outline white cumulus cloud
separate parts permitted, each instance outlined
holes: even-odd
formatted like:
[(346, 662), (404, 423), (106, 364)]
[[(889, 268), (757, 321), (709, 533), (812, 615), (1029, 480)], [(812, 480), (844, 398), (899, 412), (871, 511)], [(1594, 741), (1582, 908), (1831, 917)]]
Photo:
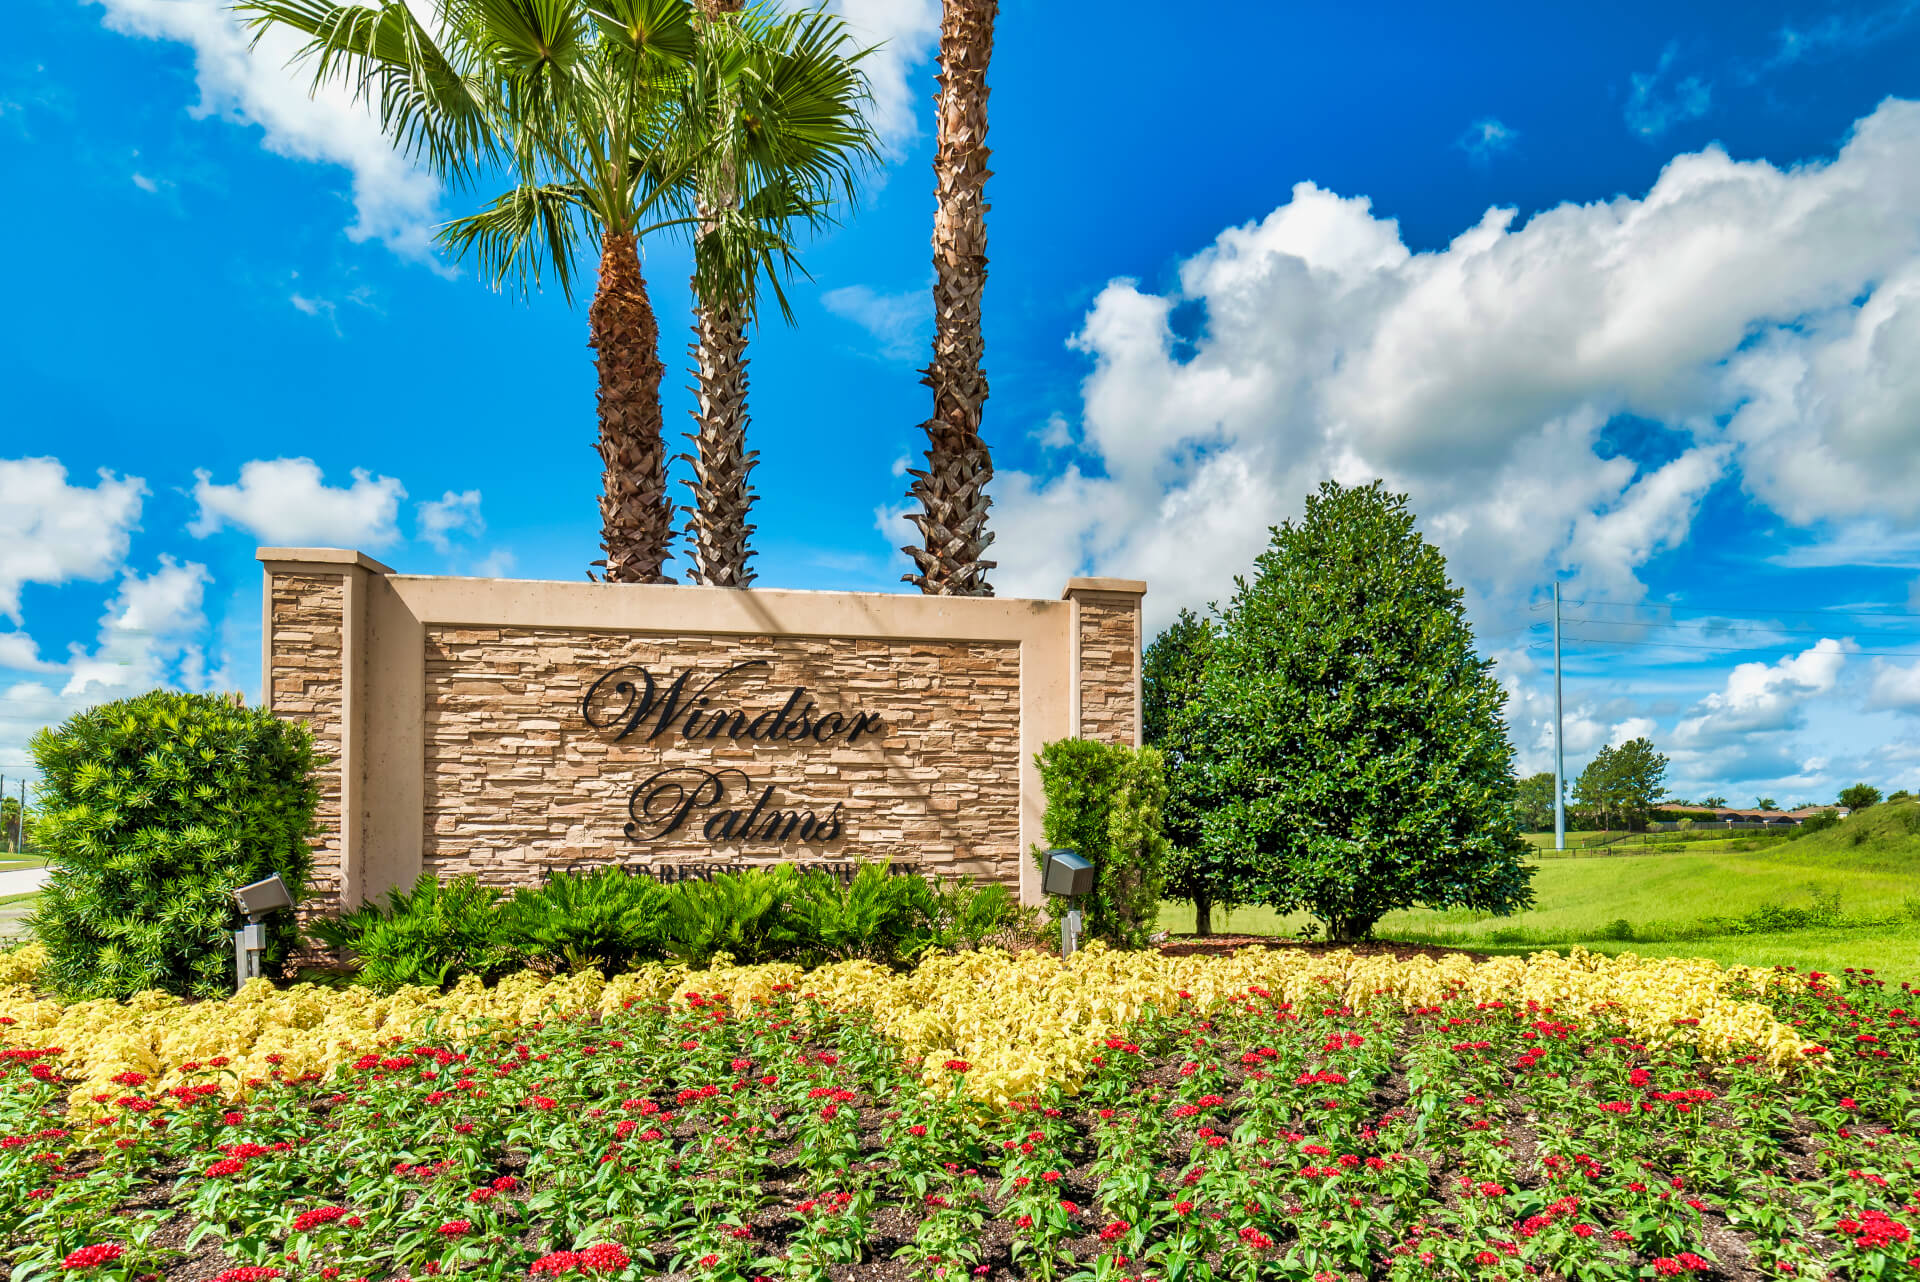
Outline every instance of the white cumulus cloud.
[(932, 298), (930, 290), (924, 289), (888, 294), (879, 293), (867, 286), (858, 284), (825, 291), (820, 300), (828, 311), (859, 326), (877, 341), (879, 354), (889, 360), (909, 360), (922, 355), (927, 349), (932, 329)]
[(1920, 662), (1903, 665), (1876, 660), (1868, 703), (1869, 708), (1920, 714)]
[[(1073, 454), (1042, 475), (1003, 470), (995, 488), (1001, 592), (1051, 596), (1065, 570), (1147, 577), (1153, 621), (1219, 596), (1319, 481), (1380, 478), (1408, 493), (1425, 526), (1480, 598), (1521, 593), (1556, 572), (1607, 596), (1639, 597), (1641, 566), (1686, 542), (1703, 499), (1715, 485), (1736, 481), (1792, 522), (1880, 520), (1904, 531), (1920, 513), (1920, 153), (1920, 104), (1890, 99), (1858, 124), (1834, 157), (1790, 167), (1731, 157), (1717, 147), (1674, 157), (1645, 195), (1548, 209), (1521, 223), (1512, 210), (1494, 209), (1443, 248), (1415, 254), (1366, 200), (1303, 183), (1265, 218), (1225, 230), (1181, 265), (1176, 288), (1158, 294), (1122, 278), (1100, 291), (1072, 343), (1090, 358)], [(1608, 448), (1606, 425), (1623, 413), (1651, 422), (1666, 459), (1644, 466)]]
[(1711, 108), (1711, 85), (1697, 76), (1689, 76), (1668, 83), (1676, 53), (1675, 47), (1670, 45), (1664, 50), (1654, 72), (1634, 73), (1630, 78), (1630, 91), (1625, 110), (1625, 121), (1633, 132), (1649, 139), (1658, 137), (1674, 124), (1705, 116)]
[(1750, 662), (1737, 665), (1728, 676), (1723, 690), (1709, 694), (1691, 715), (1681, 719), (1675, 727), (1675, 742), (1686, 748), (1713, 747), (1745, 736), (1792, 729), (1802, 724), (1805, 705), (1811, 698), (1834, 691), (1850, 650), (1856, 648), (1851, 641), (1822, 637), (1813, 647), (1772, 663)]
[(196, 537), (205, 537), (228, 525), (240, 526), (266, 545), (379, 548), (399, 538), (396, 521), (400, 502), (407, 492), (397, 478), (373, 476), (363, 469), (354, 469), (350, 486), (328, 486), (318, 465), (306, 457), (274, 460), (252, 460), (242, 465), (237, 484), (215, 484), (209, 470), (197, 470), (193, 494), (200, 510), (188, 530)]
[(119, 588), (107, 604), (91, 647), (75, 643), (62, 662), (41, 658), (22, 633), (0, 634), (0, 670), (33, 674), (0, 687), (0, 772), (17, 775), (30, 767), (27, 743), (41, 727), (56, 725), (78, 711), (110, 699), (130, 697), (158, 687), (202, 690), (227, 688), (233, 681), (228, 671), (209, 671), (204, 639), (208, 628), (203, 599), (211, 578), (205, 566), (162, 556), (150, 574), (124, 570)]
[(146, 485), (140, 478), (118, 478), (103, 469), (93, 487), (70, 485), (65, 467), (55, 458), (0, 459), (0, 613), (20, 624), (21, 588), (27, 583), (55, 585), (75, 579), (97, 581), (110, 576), (127, 557), (130, 532), (139, 521)]
[(408, 256), (428, 257), (440, 186), (427, 172), (397, 154), (366, 106), (337, 84), (310, 95), (311, 73), (286, 65), (304, 40), (282, 30), (269, 30), (256, 49), (226, 0), (96, 0), (106, 9), (106, 26), (124, 34), (179, 42), (193, 49), (199, 100), (192, 113), (261, 127), (263, 146), (280, 155), (341, 166), (350, 173), (356, 220), (347, 230), (353, 240), (379, 239)]
[(833, 0), (829, 7), (844, 17), (852, 34), (863, 46), (879, 46), (863, 63), (872, 91), (871, 119), (884, 144), (896, 151), (918, 136), (917, 88), (913, 83), (919, 67), (928, 61), (937, 44), (941, 10), (940, 0)]
[(456, 534), (480, 535), (486, 528), (481, 512), (481, 491), (471, 490), (457, 493), (449, 489), (440, 499), (421, 502), (416, 509), (416, 525), (418, 536), (444, 556), (452, 551), (450, 536)]

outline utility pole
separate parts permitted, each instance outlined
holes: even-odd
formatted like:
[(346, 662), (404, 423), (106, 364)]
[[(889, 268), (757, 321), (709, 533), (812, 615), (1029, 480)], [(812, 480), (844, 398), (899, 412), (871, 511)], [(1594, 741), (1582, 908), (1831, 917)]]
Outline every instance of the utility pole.
[(1564, 852), (1565, 848), (1565, 797), (1562, 695), (1561, 633), (1560, 587), (1557, 578), (1553, 584), (1554, 720), (1555, 782), (1554, 814), (1555, 818), (1555, 850)]

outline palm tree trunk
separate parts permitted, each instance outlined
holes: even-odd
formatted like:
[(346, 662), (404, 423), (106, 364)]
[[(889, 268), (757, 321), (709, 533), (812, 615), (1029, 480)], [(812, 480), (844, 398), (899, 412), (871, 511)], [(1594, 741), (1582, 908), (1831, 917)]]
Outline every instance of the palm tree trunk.
[[(703, 297), (697, 273), (693, 283), (696, 315), (695, 374), (699, 403), (695, 412), (694, 455), (679, 456), (693, 467), (694, 477), (688, 484), (694, 495), (687, 528), (692, 563), (689, 581), (706, 586), (745, 588), (756, 577), (747, 563), (752, 555), (749, 540), (754, 528), (746, 521), (755, 496), (747, 481), (759, 455), (745, 449), (748, 392), (746, 314), (741, 308)], [(698, 0), (699, 22), (722, 22), (745, 7), (742, 0)], [(730, 203), (735, 194), (730, 172), (722, 173), (717, 200)], [(710, 234), (709, 206), (699, 209), (702, 236)]]
[(596, 352), (600, 430), (598, 449), (603, 462), (602, 537), (604, 580), (623, 583), (671, 583), (664, 569), (673, 535), (674, 509), (667, 495), (660, 389), (664, 369), (658, 354), (658, 328), (642, 276), (634, 236), (609, 230), (603, 237), (598, 287), (590, 311), (590, 345)]
[(695, 371), (699, 404), (694, 413), (697, 429), (687, 437), (695, 443), (696, 454), (680, 456), (691, 464), (695, 477), (688, 483), (696, 499), (689, 513), (688, 532), (692, 562), (690, 581), (709, 586), (743, 588), (752, 584), (750, 537), (755, 527), (746, 520), (756, 495), (747, 482), (759, 453), (745, 449), (748, 381), (746, 323), (738, 310), (723, 303), (702, 303), (696, 309)]
[(984, 372), (981, 303), (987, 271), (984, 187), (988, 176), (986, 75), (991, 56), (997, 0), (944, 0), (942, 23), (935, 167), (937, 203), (933, 240), (935, 273), (935, 332), (932, 361), (921, 379), (933, 391), (933, 416), (923, 425), (929, 437), (926, 470), (911, 470), (910, 496), (919, 500), (922, 510), (909, 516), (922, 535), (924, 546), (902, 549), (915, 561), (917, 572), (902, 577), (929, 595), (992, 596), (985, 572), (998, 564), (982, 559), (993, 537), (986, 529), (987, 485), (993, 474), (990, 453), (979, 431), (989, 386)]

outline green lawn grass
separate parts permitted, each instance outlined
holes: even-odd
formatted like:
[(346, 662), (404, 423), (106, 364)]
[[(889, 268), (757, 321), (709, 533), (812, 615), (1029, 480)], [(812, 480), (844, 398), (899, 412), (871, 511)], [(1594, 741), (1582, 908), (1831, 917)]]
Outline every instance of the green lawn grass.
[[(1492, 952), (1521, 952), (1579, 944), (1597, 951), (1706, 956), (1718, 961), (1834, 970), (1868, 966), (1897, 980), (1920, 979), (1920, 804), (1905, 803), (1865, 811), (1833, 829), (1791, 841), (1766, 841), (1748, 852), (1716, 849), (1718, 842), (1676, 846), (1671, 853), (1534, 860), (1536, 905), (1531, 911), (1504, 918), (1464, 910), (1395, 912), (1382, 919), (1375, 932), (1377, 938), (1457, 946)], [(1790, 930), (1736, 931), (1730, 921), (1769, 907), (1814, 909), (1837, 900), (1839, 915), (1830, 924)], [(1307, 913), (1280, 915), (1257, 907), (1214, 916), (1216, 932), (1291, 935), (1310, 923)], [(1161, 925), (1180, 934), (1193, 929), (1191, 905), (1170, 903), (1163, 907)], [(1708, 919), (1722, 919), (1721, 929), (1703, 934)]]
[(1790, 842), (1792, 830), (1698, 830), (1631, 834), (1584, 832), (1566, 834), (1566, 852), (1556, 855), (1553, 834), (1524, 834), (1524, 840), (1545, 857), (1614, 857), (1635, 853), (1666, 854), (1687, 851), (1712, 851), (1744, 853)]

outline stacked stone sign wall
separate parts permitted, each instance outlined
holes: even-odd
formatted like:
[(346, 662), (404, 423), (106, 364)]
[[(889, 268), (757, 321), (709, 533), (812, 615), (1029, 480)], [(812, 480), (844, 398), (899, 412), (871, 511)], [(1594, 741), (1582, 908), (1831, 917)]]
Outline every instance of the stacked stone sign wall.
[(555, 869), (617, 864), (671, 878), (754, 864), (890, 862), (900, 869), (1001, 880), (1032, 900), (1038, 893), (1029, 858), (1045, 805), (1032, 757), (1045, 742), (1074, 735), (1138, 743), (1141, 583), (1076, 579), (1059, 602), (430, 578), (398, 575), (361, 554), (321, 549), (266, 549), (266, 686), (274, 712), (310, 721), (329, 756), (314, 880), (323, 894), (349, 905), (430, 871), (505, 886), (534, 883)]
[[(281, 715), (306, 720), (313, 734), (316, 752), (336, 762), (342, 757), (345, 583), (340, 575), (288, 574), (273, 580), (268, 596), (267, 657), (268, 705)], [(340, 894), (342, 789), (340, 770), (327, 769), (317, 778), (319, 797), (316, 814), (322, 832), (314, 838), (312, 885), (317, 896), (330, 897)]]

